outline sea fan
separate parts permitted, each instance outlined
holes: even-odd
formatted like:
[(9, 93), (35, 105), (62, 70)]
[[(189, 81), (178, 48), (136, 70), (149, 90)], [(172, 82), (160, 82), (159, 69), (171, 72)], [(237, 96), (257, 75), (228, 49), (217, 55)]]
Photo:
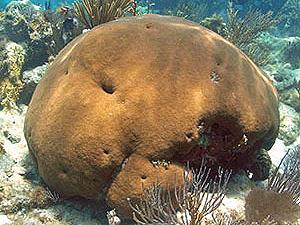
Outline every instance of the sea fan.
[(219, 207), (225, 195), (226, 188), (232, 171), (225, 170), (220, 167), (217, 174), (214, 178), (210, 178), (210, 169), (204, 166), (203, 161), (199, 170), (189, 169), (188, 165), (184, 173), (184, 184), (180, 187), (168, 188), (167, 190), (163, 190), (161, 186), (158, 182), (154, 184), (149, 188), (144, 190), (144, 195), (139, 204), (134, 204), (129, 200), (130, 206), (134, 212), (133, 215), (133, 219), (138, 225), (145, 224), (151, 225), (152, 224), (159, 225), (157, 224), (182, 225), (195, 225), (200, 223), (206, 215), (211, 213)]
[(130, 0), (82, 0), (80, 1), (76, 1), (73, 5), (73, 9), (74, 7), (75, 14), (79, 19), (86, 27), (90, 29), (97, 25), (111, 21), (121, 17), (128, 10), (130, 6)]

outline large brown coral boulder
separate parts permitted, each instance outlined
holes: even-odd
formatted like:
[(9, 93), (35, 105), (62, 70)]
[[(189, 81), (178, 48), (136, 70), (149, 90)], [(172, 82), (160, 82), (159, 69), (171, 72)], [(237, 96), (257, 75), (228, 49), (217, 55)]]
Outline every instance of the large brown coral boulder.
[(277, 135), (279, 122), (277, 94), (270, 82), (259, 68), (238, 49), (218, 35), (195, 24), (179, 18), (149, 15), (135, 18), (125, 18), (99, 26), (79, 37), (62, 50), (37, 87), (27, 112), (24, 130), (29, 147), (37, 161), (39, 173), (47, 184), (54, 190), (67, 196), (80, 196), (92, 199), (106, 199), (110, 205), (123, 209), (127, 207), (126, 198), (140, 196), (142, 189), (142, 183), (146, 187), (158, 179), (166, 183), (173, 180), (175, 174), (182, 174), (182, 164), (188, 160), (196, 167), (204, 156), (211, 164), (236, 169), (249, 169), (253, 165), (258, 149), (270, 149)]

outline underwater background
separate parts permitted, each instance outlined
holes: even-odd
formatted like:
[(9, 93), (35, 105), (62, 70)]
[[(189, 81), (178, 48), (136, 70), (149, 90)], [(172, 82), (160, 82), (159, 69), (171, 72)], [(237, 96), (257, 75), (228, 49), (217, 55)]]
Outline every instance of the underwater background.
[[(50, 1), (50, 5), (51, 3), (53, 8), (57, 8), (58, 6), (65, 5), (70, 5), (75, 1), (71, 0), (68, 0), (64, 1)], [(44, 8), (47, 3), (47, 1), (44, 1), (36, 0), (31, 2), (35, 4), (35, 5), (40, 6), (42, 8)], [(12, 1), (8, 0), (2, 0), (0, 3), (0, 8), (4, 9), (7, 5), (8, 4)]]
[[(12, 224), (37, 225), (43, 224), (52, 225), (149, 224), (173, 224), (186, 225), (190, 224), (247, 225), (259, 224), (263, 225), (300, 224), (300, 0), (136, 0), (15, 0), (0, 0), (0, 225)], [(176, 211), (167, 204), (173, 201), (167, 198), (169, 193), (164, 198), (166, 203), (162, 203), (158, 185), (147, 191), (139, 205), (129, 205), (137, 213), (131, 219), (124, 216), (104, 201), (90, 200), (79, 198), (68, 199), (48, 186), (40, 176), (32, 151), (33, 145), (29, 146), (31, 135), (26, 134), (26, 116), (34, 93), (39, 83), (47, 74), (48, 69), (54, 64), (64, 48), (81, 34), (92, 32), (94, 27), (125, 17), (138, 17), (149, 14), (155, 14), (178, 17), (189, 20), (214, 32), (233, 44), (250, 58), (253, 63), (261, 70), (276, 89), (278, 94), (279, 119), (273, 123), (280, 122), (279, 131), (274, 127), (275, 138), (271, 134), (270, 149), (257, 149), (254, 166), (250, 168), (237, 169), (233, 166), (229, 168), (234, 170), (217, 171), (214, 180), (201, 179), (193, 183), (185, 179), (188, 189), (187, 193), (182, 191), (183, 199), (192, 194), (199, 197), (198, 192), (209, 193), (206, 199), (218, 199), (205, 204), (212, 212), (200, 204), (197, 222), (191, 222), (192, 216), (186, 211), (187, 201), (178, 206), (186, 210)], [(197, 144), (205, 149), (214, 141), (209, 135), (217, 136), (218, 131), (202, 131)], [(168, 168), (172, 162), (163, 159), (150, 161), (154, 167)], [(107, 94), (113, 94), (115, 90), (109, 78), (103, 89)], [(218, 73), (212, 72), (211, 78), (215, 83), (219, 83)], [(201, 164), (199, 173), (206, 174), (207, 170)], [(243, 144), (247, 143), (248, 137), (244, 134), (241, 138)], [(197, 177), (196, 172), (192, 170), (195, 180)], [(261, 130), (259, 135), (267, 131)], [(201, 123), (197, 129), (201, 130)], [(211, 198), (212, 193), (216, 195)]]

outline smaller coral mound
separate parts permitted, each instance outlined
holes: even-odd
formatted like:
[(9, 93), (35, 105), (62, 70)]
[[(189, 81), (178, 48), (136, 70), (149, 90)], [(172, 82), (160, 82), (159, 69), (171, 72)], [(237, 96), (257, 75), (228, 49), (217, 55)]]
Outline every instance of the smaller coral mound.
[(155, 224), (156, 221), (160, 221), (163, 224), (171, 224), (186, 225), (201, 224), (207, 215), (210, 214), (220, 206), (225, 196), (226, 186), (230, 178), (231, 172), (220, 169), (214, 179), (209, 178), (210, 176), (210, 169), (205, 167), (203, 160), (200, 168), (196, 171), (189, 168), (184, 169), (184, 184), (180, 187), (170, 187), (164, 190), (158, 182), (149, 188), (144, 190), (143, 197), (139, 203), (135, 204), (130, 201), (132, 200), (128, 198), (129, 204), (133, 211), (133, 219), (138, 225), (147, 224)]

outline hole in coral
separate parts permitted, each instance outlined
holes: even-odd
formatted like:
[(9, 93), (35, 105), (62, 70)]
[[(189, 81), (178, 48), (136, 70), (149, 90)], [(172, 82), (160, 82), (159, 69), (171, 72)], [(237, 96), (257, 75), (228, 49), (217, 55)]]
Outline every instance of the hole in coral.
[(65, 73), (65, 75), (68, 75), (68, 72), (70, 71), (66, 70)]
[(216, 57), (216, 65), (219, 66), (221, 65), (223, 61), (222, 58), (218, 57)]
[(101, 86), (104, 91), (109, 94), (113, 94), (115, 91), (115, 89), (113, 85), (111, 84), (102, 84), (102, 86)]
[(186, 134), (185, 132), (185, 137), (186, 135), (187, 139), (191, 139), (193, 137), (193, 133), (191, 132), (187, 132)]
[(104, 150), (104, 153), (108, 155), (109, 153), (109, 151), (108, 150)]
[(148, 177), (146, 175), (142, 175), (141, 178), (142, 179), (144, 180)]
[(153, 24), (151, 23), (150, 23), (146, 25), (146, 29), (148, 29), (152, 28)]

